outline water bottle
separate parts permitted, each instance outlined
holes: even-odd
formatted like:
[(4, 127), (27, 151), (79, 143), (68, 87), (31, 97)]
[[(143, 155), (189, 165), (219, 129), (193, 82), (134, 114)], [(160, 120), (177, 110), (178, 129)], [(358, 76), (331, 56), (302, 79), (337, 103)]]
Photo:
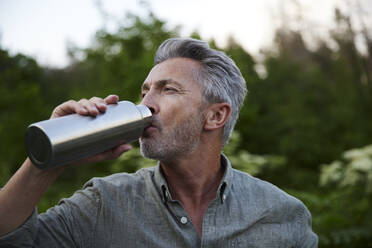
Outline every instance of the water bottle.
[(71, 162), (86, 158), (114, 147), (121, 143), (128, 143), (138, 139), (142, 134), (144, 129), (151, 124), (152, 118), (152, 114), (149, 108), (144, 105), (136, 105), (128, 101), (121, 101), (116, 104), (108, 104), (105, 113), (101, 113), (96, 116), (84, 116), (77, 114), (73, 114), (53, 119), (38, 122), (30, 125), (27, 129), (25, 141), (27, 154), (35, 166), (41, 169), (48, 169), (67, 164)]

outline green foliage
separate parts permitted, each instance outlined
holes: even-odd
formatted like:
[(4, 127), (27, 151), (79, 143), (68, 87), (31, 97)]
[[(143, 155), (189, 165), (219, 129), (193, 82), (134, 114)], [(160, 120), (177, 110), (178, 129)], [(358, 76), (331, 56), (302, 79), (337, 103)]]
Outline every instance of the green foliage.
[(1, 153), (0, 170), (1, 171), (0, 184), (3, 185), (9, 178), (10, 174), (15, 173), (15, 166), (21, 163), (25, 153), (23, 145), (24, 136), (27, 125), (39, 119), (41, 114), (45, 111), (45, 107), (40, 99), (41, 91), (39, 83), (41, 78), (41, 69), (37, 64), (35, 60), (20, 54), (14, 56), (10, 56), (7, 51), (0, 49), (0, 92), (1, 96), (0, 101), (0, 149)]
[(341, 158), (329, 164), (322, 165), (319, 182), (320, 188), (315, 192), (289, 191), (303, 200), (312, 211), (313, 217), (313, 225), (320, 237), (321, 244), (331, 247), (370, 247), (372, 244), (371, 232), (372, 234), (372, 214), (370, 210), (372, 202), (372, 193), (371, 189), (372, 177), (372, 144), (365, 147), (346, 151), (342, 154)]
[(349, 150), (343, 153), (342, 160), (337, 160), (328, 165), (323, 165), (320, 177), (320, 185), (325, 186), (331, 185), (341, 188), (355, 188), (361, 190), (361, 193), (368, 195), (372, 195), (372, 145), (370, 145), (362, 148)]
[(225, 147), (223, 151), (224, 153), (229, 159), (233, 168), (246, 172), (254, 176), (258, 176), (262, 175), (265, 171), (270, 170), (274, 170), (284, 165), (286, 161), (284, 157), (280, 156), (268, 155), (261, 156), (259, 155), (251, 154), (245, 150), (237, 148), (239, 147), (241, 136), (237, 131), (234, 131), (228, 143)]
[(124, 170), (128, 172), (134, 172), (141, 168), (151, 167), (157, 165), (157, 161), (146, 159), (141, 155), (140, 150), (138, 147), (133, 147), (132, 149), (120, 157), (111, 165), (110, 170), (111, 173), (119, 173), (123, 171)]
[[(237, 127), (243, 138), (242, 146), (254, 153), (263, 154), (277, 154), (284, 155), (288, 160), (287, 172), (288, 177), (274, 178), (276, 184), (286, 184), (291, 187), (302, 187), (303, 176), (298, 176), (298, 166), (307, 172), (308, 178), (314, 185), (317, 181), (317, 171), (322, 163), (326, 163), (333, 160), (345, 150), (355, 147), (366, 145), (372, 140), (371, 116), (372, 107), (371, 88), (372, 82), (368, 76), (362, 77), (368, 80), (363, 83), (360, 78), (361, 74), (367, 75), (368, 70), (359, 68), (354, 60), (368, 61), (372, 63), (372, 57), (360, 54), (355, 48), (354, 40), (344, 40), (335, 38), (335, 42), (344, 49), (338, 50), (332, 50), (322, 41), (317, 49), (308, 49), (303, 40), (301, 32), (288, 30), (283, 28), (277, 32), (275, 44), (277, 48), (265, 51), (265, 58), (263, 63), (266, 69), (266, 76), (248, 87), (250, 91)], [(343, 30), (343, 36), (349, 36), (352, 30)]]

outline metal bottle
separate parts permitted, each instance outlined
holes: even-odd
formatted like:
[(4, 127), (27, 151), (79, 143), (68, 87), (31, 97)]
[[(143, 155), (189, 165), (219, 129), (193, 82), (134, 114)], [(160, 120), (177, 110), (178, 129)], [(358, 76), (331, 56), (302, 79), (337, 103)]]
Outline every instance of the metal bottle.
[(41, 169), (48, 169), (74, 161), (89, 157), (98, 153), (114, 147), (120, 143), (128, 143), (137, 139), (141, 136), (145, 127), (151, 124), (152, 118), (152, 114), (149, 108), (144, 105), (136, 105), (127, 101), (122, 101), (115, 104), (107, 105), (106, 113), (100, 113), (96, 117), (73, 114), (53, 119), (42, 121), (32, 124), (27, 128), (26, 137), (26, 147), (27, 153), (34, 165)]

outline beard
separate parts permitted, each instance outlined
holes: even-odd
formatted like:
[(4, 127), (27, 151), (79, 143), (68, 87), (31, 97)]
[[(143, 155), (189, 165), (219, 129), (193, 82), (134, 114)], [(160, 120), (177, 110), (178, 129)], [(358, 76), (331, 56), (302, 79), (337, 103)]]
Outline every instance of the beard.
[(187, 155), (194, 151), (200, 142), (200, 138), (203, 127), (204, 117), (201, 111), (185, 119), (188, 120), (182, 122), (173, 128), (165, 127), (161, 121), (155, 118), (153, 124), (159, 131), (155, 135), (149, 134), (144, 134), (140, 139), (140, 149), (141, 153), (144, 157), (161, 161), (170, 161)]

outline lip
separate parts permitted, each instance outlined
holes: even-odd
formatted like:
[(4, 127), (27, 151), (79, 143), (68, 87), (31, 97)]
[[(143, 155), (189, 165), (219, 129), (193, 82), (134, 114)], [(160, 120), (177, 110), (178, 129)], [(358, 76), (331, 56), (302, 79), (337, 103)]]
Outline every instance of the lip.
[(144, 129), (144, 132), (149, 133), (149, 132), (153, 132), (153, 131), (157, 130), (157, 127), (152, 125), (149, 126)]

